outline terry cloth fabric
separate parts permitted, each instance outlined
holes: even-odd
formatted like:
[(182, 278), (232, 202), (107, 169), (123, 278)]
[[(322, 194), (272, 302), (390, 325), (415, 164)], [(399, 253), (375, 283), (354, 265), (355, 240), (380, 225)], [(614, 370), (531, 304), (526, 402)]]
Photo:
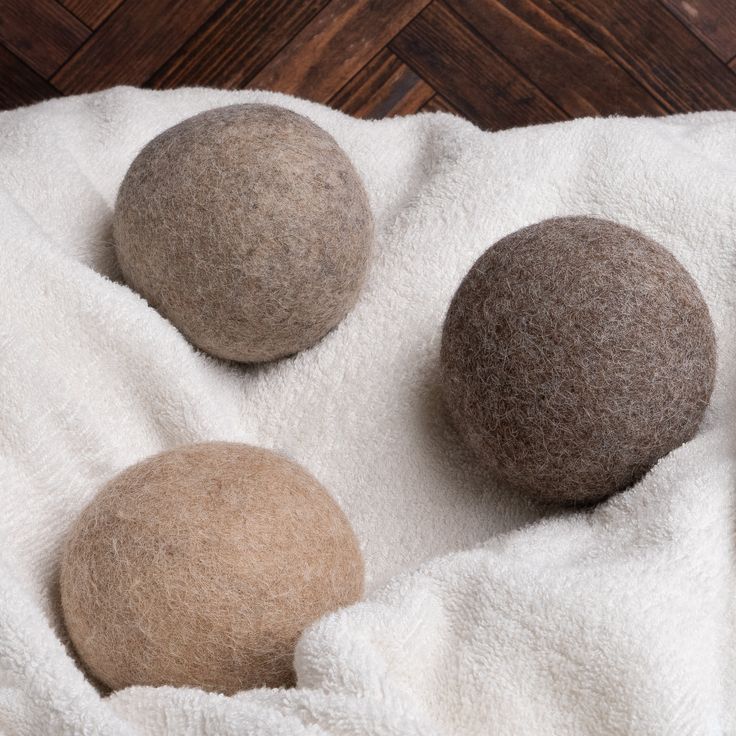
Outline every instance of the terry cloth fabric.
[[(165, 92), (118, 88), (0, 114), (0, 732), (4, 734), (350, 736), (533, 734), (736, 734), (736, 614), (733, 495), (736, 478), (736, 112), (706, 113), (660, 119), (590, 119), (489, 133), (442, 112), (376, 122), (359, 121), (316, 104), (266, 92), (187, 89)], [(712, 312), (719, 346), (718, 371), (712, 403), (698, 437), (664, 458), (635, 488), (589, 511), (545, 514), (491, 485), (449, 425), (439, 397), (438, 372), (441, 323), (453, 292), (475, 259), (498, 238), (546, 217), (581, 214), (609, 218), (640, 230), (668, 247), (697, 280)], [(368, 580), (367, 600), (316, 622), (301, 639), (296, 658), (298, 687), (288, 690), (254, 690), (227, 697), (191, 689), (135, 687), (103, 695), (84, 677), (65, 636), (57, 600), (60, 546), (79, 512), (104, 482), (124, 467), (162, 449), (202, 440), (243, 441), (282, 451), (309, 469), (330, 490), (352, 522), (365, 554)], [(277, 363), (244, 368), (203, 355), (120, 279), (111, 244), (111, 219), (116, 193), (129, 164), (147, 141), (171, 125), (208, 108), (245, 101), (271, 102), (303, 113), (336, 137), (363, 176), (375, 214), (378, 238), (365, 289), (351, 314), (316, 347)]]

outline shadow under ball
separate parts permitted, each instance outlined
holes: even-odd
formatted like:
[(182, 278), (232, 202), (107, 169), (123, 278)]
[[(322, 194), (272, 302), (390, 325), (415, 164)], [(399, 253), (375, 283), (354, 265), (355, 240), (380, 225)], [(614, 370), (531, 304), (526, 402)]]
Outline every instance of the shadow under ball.
[(457, 290), (445, 319), (441, 350), (444, 396), (456, 429), (497, 481), (544, 503), (593, 503), (634, 483), (661, 457), (693, 437), (702, 419), (713, 388), (716, 364), (716, 342), (709, 310), (695, 281), (668, 250), (631, 228), (591, 217), (567, 217), (547, 220), (518, 231), (498, 241), (477, 260)]
[(281, 107), (259, 104), (240, 104), (209, 110), (179, 123), (150, 141), (133, 161), (119, 189), (113, 223), (116, 254), (125, 280), (179, 329), (197, 347), (217, 357), (243, 362), (261, 362), (283, 357), (312, 346), (345, 316), (355, 303), (366, 273), (373, 237), (373, 221), (366, 191), (353, 165), (333, 137), (306, 118)]
[(280, 455), (243, 444), (218, 442), (185, 446), (156, 455), (123, 471), (106, 485), (81, 514), (64, 548), (61, 569), (61, 600), (65, 624), (76, 651), (90, 673), (114, 690), (133, 685), (189, 686), (230, 694), (249, 687), (293, 685), (293, 651), (302, 630), (325, 613), (356, 602), (363, 592), (363, 560), (351, 526), (337, 504), (308, 472)]

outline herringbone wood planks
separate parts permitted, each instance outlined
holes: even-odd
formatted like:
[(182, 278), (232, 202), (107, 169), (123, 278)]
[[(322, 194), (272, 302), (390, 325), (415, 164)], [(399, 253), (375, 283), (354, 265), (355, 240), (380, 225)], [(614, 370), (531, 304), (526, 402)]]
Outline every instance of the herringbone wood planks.
[(55, 0), (0, 0), (0, 110), (59, 95), (85, 92), (120, 84), (165, 88), (190, 85), (274, 89), (326, 103), (357, 116), (378, 118), (424, 111), (442, 111), (462, 115), (485, 128), (496, 129), (588, 115), (652, 115), (708, 109), (736, 109), (736, 3), (730, 0), (420, 0)]

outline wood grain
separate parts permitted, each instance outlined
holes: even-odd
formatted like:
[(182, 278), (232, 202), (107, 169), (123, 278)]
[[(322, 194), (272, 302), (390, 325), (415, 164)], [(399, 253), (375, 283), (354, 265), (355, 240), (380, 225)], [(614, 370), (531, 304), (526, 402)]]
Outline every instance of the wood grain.
[(66, 94), (102, 89), (117, 84), (142, 85), (206, 20), (223, 0), (199, 0), (192, 2), (188, 0), (127, 0), (108, 19), (91, 38), (51, 79), (52, 84)]
[(327, 5), (328, 0), (309, 0), (295, 4), (290, 0), (236, 0), (227, 3), (193, 36), (152, 76), (147, 85), (157, 88), (173, 87), (184, 84), (238, 88), (243, 86), (311, 20)]
[(436, 94), (424, 104), (420, 110), (422, 112), (444, 112), (459, 116), (463, 116), (460, 112), (439, 94)]
[(428, 4), (428, 0), (332, 0), (326, 8), (310, 23), (296, 37), (269, 65), (254, 78), (249, 86), (275, 90), (305, 97), (320, 102), (326, 102), (335, 94), (366, 64), (419, 12)]
[(736, 107), (736, 76), (690, 31), (662, 5), (657, 2), (631, 2), (627, 0), (552, 0), (571, 19), (600, 47), (616, 60), (650, 92), (666, 110), (673, 112), (685, 110), (729, 109)]
[(640, 84), (591, 41), (548, 0), (446, 0), (448, 4), (497, 50), (571, 116), (626, 114), (661, 114), (663, 109)]
[(391, 49), (466, 117), (480, 125), (494, 129), (566, 119), (567, 115), (494, 50), (490, 48), (442, 2), (436, 0), (408, 25), (390, 44)]
[(669, 8), (714, 51), (722, 61), (727, 62), (736, 56), (736, 3), (732, 0), (662, 0), (665, 6)]
[(121, 83), (159, 88), (201, 85), (238, 89), (248, 86), (274, 89), (328, 103), (353, 115), (373, 118), (439, 109), (465, 115), (484, 128), (499, 128), (588, 115), (652, 115), (708, 109), (736, 109), (736, 0), (369, 0), (48, 0), (0, 0), (0, 103), (6, 108), (57, 95), (94, 91)]
[(5, 110), (55, 97), (59, 94), (50, 84), (17, 57), (0, 44), (0, 105), (0, 110)]
[(434, 90), (391, 52), (387, 49), (383, 49), (335, 95), (329, 101), (330, 105), (347, 113), (362, 118), (381, 118), (416, 113), (434, 94)]
[(101, 24), (116, 8), (122, 4), (123, 0), (60, 0), (63, 5), (92, 30), (98, 28)]
[(84, 41), (90, 34), (90, 30), (71, 13), (54, 0), (0, 0), (0, 42), (40, 75), (45, 78), (54, 73)]

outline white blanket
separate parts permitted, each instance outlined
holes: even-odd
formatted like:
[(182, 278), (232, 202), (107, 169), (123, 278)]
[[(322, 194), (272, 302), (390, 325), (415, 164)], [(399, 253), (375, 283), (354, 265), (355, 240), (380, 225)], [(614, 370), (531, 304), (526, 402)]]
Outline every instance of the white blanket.
[[(184, 89), (166, 93), (119, 88), (0, 114), (0, 733), (30, 736), (50, 734), (329, 735), (399, 736), (442, 734), (736, 734), (736, 608), (733, 498), (736, 463), (736, 113), (707, 113), (661, 119), (592, 119), (490, 133), (442, 113), (376, 122), (359, 121), (312, 103), (270, 93)], [(660, 462), (635, 488), (590, 511), (547, 515), (490, 485), (448, 425), (438, 393), (438, 348), (443, 316), (456, 286), (477, 256), (498, 238), (529, 223), (560, 214), (597, 214), (637, 228), (669, 247), (698, 281), (711, 308), (719, 343), (719, 371), (712, 403), (699, 436)], [(297, 689), (248, 691), (229, 697), (188, 689), (138, 687), (103, 696), (83, 677), (65, 637), (59, 611), (57, 581), (60, 545), (80, 510), (111, 475), (147, 455), (181, 443), (214, 439), (238, 440), (279, 449), (305, 465), (329, 488), (351, 519), (365, 553), (370, 586), (365, 601), (317, 622), (302, 638), (296, 655)], [(378, 240), (367, 284), (355, 310), (317, 347), (272, 365), (239, 367), (204, 356), (120, 280), (111, 245), (111, 216), (118, 185), (137, 151), (161, 130), (203, 109), (241, 101), (269, 101), (304, 113), (333, 134), (352, 158), (365, 181), (375, 211)]]

